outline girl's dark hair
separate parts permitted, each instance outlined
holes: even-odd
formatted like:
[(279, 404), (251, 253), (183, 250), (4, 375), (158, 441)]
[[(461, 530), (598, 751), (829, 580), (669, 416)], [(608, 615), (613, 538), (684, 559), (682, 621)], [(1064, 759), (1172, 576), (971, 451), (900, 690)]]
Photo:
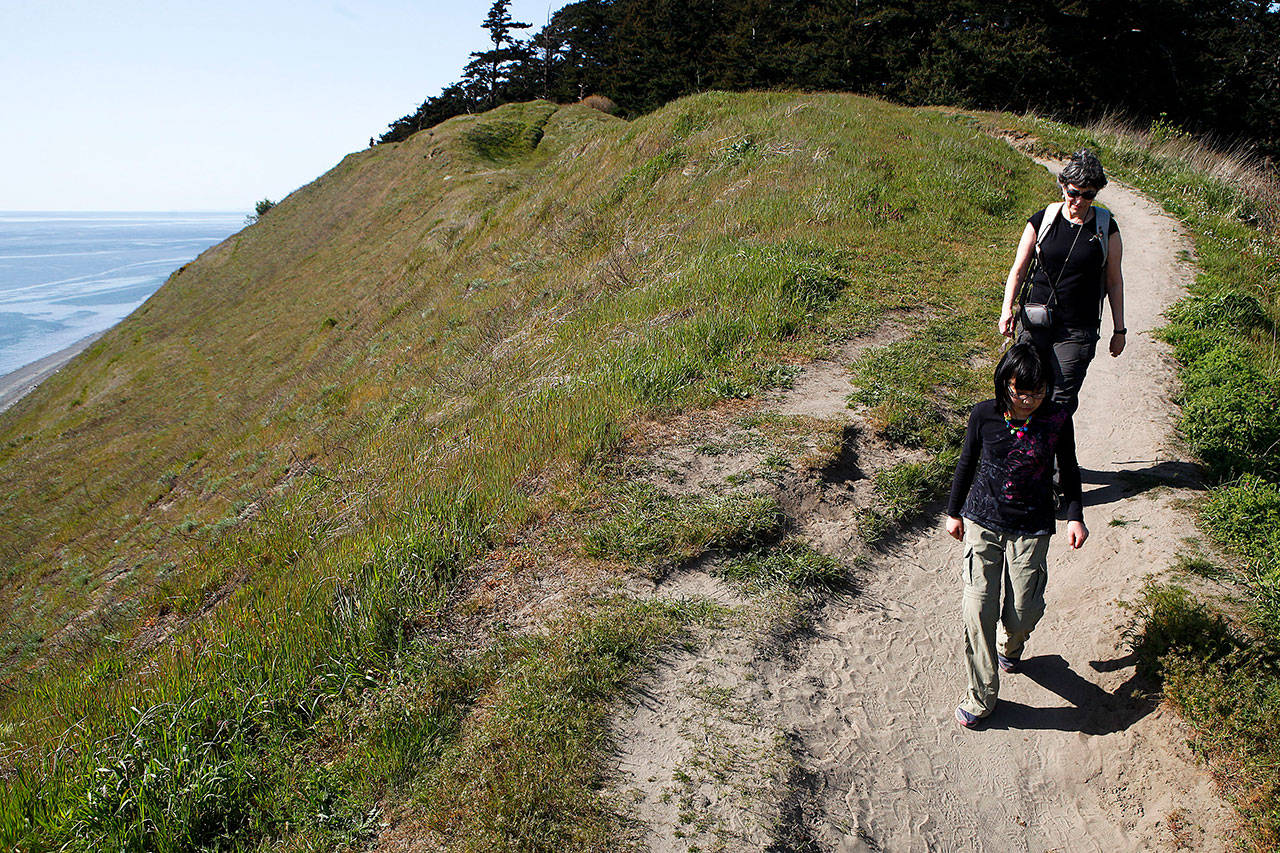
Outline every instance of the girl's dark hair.
[(995, 399), (1001, 411), (1007, 411), (1012, 407), (1008, 391), (1008, 385), (1011, 378), (1016, 387), (1024, 392), (1042, 388), (1049, 394), (1052, 390), (1052, 371), (1048, 369), (1046, 360), (1036, 346), (1029, 342), (1020, 342), (1010, 347), (998, 362), (994, 376)]
[(1073, 184), (1080, 188), (1091, 188), (1099, 191), (1109, 183), (1100, 161), (1094, 153), (1087, 149), (1082, 149), (1073, 155), (1059, 174), (1058, 179), (1061, 185)]

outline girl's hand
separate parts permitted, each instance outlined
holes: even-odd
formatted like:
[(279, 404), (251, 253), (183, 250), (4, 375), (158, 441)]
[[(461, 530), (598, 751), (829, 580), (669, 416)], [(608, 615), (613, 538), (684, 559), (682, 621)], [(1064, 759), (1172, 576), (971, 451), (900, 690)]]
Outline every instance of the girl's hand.
[(963, 521), (961, 518), (948, 516), (946, 523), (946, 529), (948, 534), (953, 538), (957, 540), (962, 540), (963, 536)]
[(1083, 522), (1073, 520), (1068, 522), (1067, 528), (1068, 540), (1070, 546), (1073, 550), (1078, 549), (1083, 546), (1089, 535), (1089, 532)]

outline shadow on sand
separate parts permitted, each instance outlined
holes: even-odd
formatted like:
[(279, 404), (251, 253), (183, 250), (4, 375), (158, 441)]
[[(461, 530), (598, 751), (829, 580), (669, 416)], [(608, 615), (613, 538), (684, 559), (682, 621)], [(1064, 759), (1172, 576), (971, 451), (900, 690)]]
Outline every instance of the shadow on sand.
[[(1001, 700), (995, 712), (984, 724), (984, 728), (1006, 730), (1020, 729), (1073, 731), (1089, 735), (1105, 735), (1124, 730), (1154, 710), (1159, 703), (1149, 695), (1151, 686), (1143, 683), (1135, 674), (1111, 694), (1072, 670), (1065, 659), (1057, 655), (1043, 655), (1025, 660), (1020, 674), (1002, 675), (1001, 679), (1028, 678), (1069, 703), (1068, 707), (1039, 708), (1015, 702)], [(1133, 655), (1129, 655), (1112, 661), (1091, 662), (1091, 667), (1100, 672), (1114, 671), (1134, 663)]]
[(1203, 481), (1200, 469), (1193, 463), (1182, 461), (1162, 461), (1143, 468), (1127, 469), (1116, 471), (1100, 471), (1081, 468), (1081, 476), (1084, 487), (1083, 502), (1085, 507), (1097, 506), (1118, 501), (1163, 486), (1188, 489), (1203, 489)]

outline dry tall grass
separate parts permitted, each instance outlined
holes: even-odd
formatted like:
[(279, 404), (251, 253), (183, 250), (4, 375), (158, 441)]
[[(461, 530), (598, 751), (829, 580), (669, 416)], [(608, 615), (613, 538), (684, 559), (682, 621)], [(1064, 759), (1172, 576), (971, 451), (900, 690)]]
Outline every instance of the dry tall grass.
[(580, 104), (600, 111), (610, 115), (616, 115), (619, 110), (618, 105), (611, 99), (605, 96), (597, 94), (592, 94), (585, 97), (579, 102)]
[(1255, 149), (1243, 142), (1225, 143), (1211, 136), (1196, 136), (1168, 122), (1157, 120), (1144, 127), (1118, 114), (1109, 114), (1087, 125), (1086, 132), (1109, 140), (1118, 153), (1133, 157), (1150, 156), (1178, 163), (1189, 172), (1236, 189), (1254, 208), (1251, 216), (1259, 226), (1273, 233), (1280, 229), (1280, 172), (1275, 163), (1257, 153)]

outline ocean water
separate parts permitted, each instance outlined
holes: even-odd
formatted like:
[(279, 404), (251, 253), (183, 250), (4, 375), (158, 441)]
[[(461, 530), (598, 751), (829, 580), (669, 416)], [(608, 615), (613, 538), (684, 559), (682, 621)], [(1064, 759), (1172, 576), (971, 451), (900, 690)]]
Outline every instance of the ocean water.
[(157, 212), (98, 213), (0, 212), (0, 376), (22, 367), (116, 324), (154, 293), (173, 271), (244, 226), (244, 213), (191, 213)]

